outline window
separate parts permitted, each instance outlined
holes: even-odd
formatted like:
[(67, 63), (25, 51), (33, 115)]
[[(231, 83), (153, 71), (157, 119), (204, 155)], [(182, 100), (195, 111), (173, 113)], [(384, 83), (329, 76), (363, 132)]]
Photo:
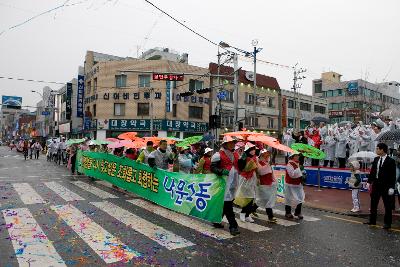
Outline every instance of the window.
[(114, 103), (114, 115), (117, 116), (124, 116), (125, 114), (125, 104), (123, 103)]
[(151, 104), (147, 103), (138, 103), (138, 107), (137, 114), (139, 116), (148, 116), (150, 114), (149, 109), (150, 109), (149, 106)]
[(203, 107), (189, 106), (189, 118), (191, 118), (202, 119), (203, 117)]
[(202, 81), (191, 79), (190, 78), (189, 85), (189, 91), (194, 92), (194, 91), (199, 89), (203, 89), (203, 86), (204, 82)]
[(94, 85), (93, 83), (94, 88), (93, 89), (95, 93), (97, 90), (97, 78), (94, 78)]
[(126, 87), (127, 77), (126, 75), (115, 75), (116, 86), (117, 88)]
[(322, 114), (325, 114), (326, 112), (326, 108), (324, 106), (314, 105), (314, 112)]
[(170, 81), (170, 88), (175, 89), (177, 88), (177, 81)]
[(269, 129), (274, 128), (274, 122), (273, 118), (268, 118), (268, 128), (271, 128)]
[(336, 92), (337, 90), (337, 95), (340, 96), (344, 95), (343, 94), (343, 90), (341, 89), (337, 89)]
[(248, 104), (254, 104), (254, 95), (251, 93), (246, 93), (245, 96), (245, 103)]
[(233, 102), (234, 100), (234, 92), (232, 91), (225, 90), (225, 95), (227, 96), (223, 99), (221, 100), (224, 101), (229, 102)]
[(85, 93), (90, 93), (91, 89), (91, 81), (89, 81), (88, 80), (87, 85), (86, 89), (87, 87), (87, 92)]
[(96, 104), (94, 104), (93, 107), (93, 116), (96, 117), (96, 110), (97, 112)]
[(300, 102), (300, 110), (307, 111), (311, 111), (311, 104), (309, 103)]
[(61, 96), (61, 103), (67, 102), (66, 101), (66, 93), (63, 93)]
[(315, 83), (314, 86), (314, 92), (317, 93), (322, 93), (322, 82), (317, 82), (319, 83)]
[(245, 117), (245, 123), (247, 126), (251, 126), (256, 127), (258, 126), (258, 118), (255, 118), (255, 126), (254, 123), (254, 118), (253, 116), (251, 117)]
[(228, 127), (233, 125), (234, 119), (234, 117), (232, 116), (223, 116), (223, 122), (224, 126), (228, 126)]
[(150, 75), (139, 75), (139, 87), (150, 87)]
[(288, 102), (288, 108), (293, 109), (297, 108), (296, 107), (296, 102), (293, 100), (289, 99)]
[(173, 110), (172, 108), (173, 116), (174, 117), (178, 116), (177, 115), (177, 104), (173, 104)]
[(274, 108), (273, 101), (274, 103), (274, 98), (273, 97), (269, 97), (268, 100), (268, 107), (273, 108)]

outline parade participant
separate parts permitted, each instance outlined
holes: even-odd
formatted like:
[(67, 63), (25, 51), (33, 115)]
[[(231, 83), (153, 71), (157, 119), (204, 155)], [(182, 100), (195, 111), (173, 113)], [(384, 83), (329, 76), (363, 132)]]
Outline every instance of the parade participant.
[(328, 129), (325, 123), (326, 122), (320, 122), (319, 129), (318, 127), (319, 134), (322, 140), (323, 139), (326, 137), (327, 137), (328, 133)]
[[(236, 193), (238, 177), (238, 166), (237, 166), (239, 157), (238, 153), (234, 152), (235, 144), (235, 140), (228, 136), (225, 136), (223, 140), (221, 149), (212, 156), (211, 161), (211, 171), (217, 175), (226, 177), (226, 185), (225, 190), (223, 212), (222, 217), (225, 215), (229, 223), (229, 228), (231, 235), (237, 236), (236, 235), (240, 234), (233, 209), (233, 203), (234, 197)], [(223, 224), (214, 223), (214, 227), (223, 228)]]
[(55, 139), (53, 139), (49, 146), (49, 157), (50, 161), (53, 161), (57, 154), (58, 146), (58, 145)]
[(37, 141), (32, 145), (31, 149), (33, 149), (34, 153), (35, 159), (39, 159), (39, 155), (41, 150), (42, 150), (42, 146), (40, 145), (39, 141)]
[(369, 151), (370, 149), (371, 137), (368, 135), (365, 127), (362, 127), (359, 132), (359, 151)]
[(384, 143), (379, 143), (376, 148), (376, 153), (378, 156), (374, 160), (368, 179), (367, 187), (371, 186), (371, 197), (370, 216), (369, 221), (364, 224), (375, 225), (377, 216), (377, 209), (379, 202), (380, 198), (382, 197), (385, 209), (384, 224), (383, 229), (390, 229), (392, 221), (392, 201), (391, 199), (394, 193), (394, 190), (396, 178), (396, 164), (394, 160), (387, 155), (388, 151), (388, 146)]
[(148, 157), (148, 163), (150, 167), (156, 167), (164, 170), (168, 170), (168, 164), (172, 164), (174, 155), (171, 152), (167, 151), (167, 141), (165, 140), (161, 140), (158, 149), (150, 153)]
[(336, 140), (334, 138), (332, 130), (329, 130), (328, 134), (323, 142), (324, 142), (325, 152), (326, 156), (324, 160), (324, 167), (327, 167), (329, 162), (330, 169), (331, 168), (333, 168), (335, 157), (336, 144)]
[(358, 161), (354, 161), (350, 163), (351, 175), (350, 179), (348, 181), (349, 188), (351, 188), (352, 192), (353, 210), (352, 208), (351, 212), (359, 212), (360, 210), (360, 200), (359, 195), (360, 189), (362, 185), (361, 182), (361, 178), (359, 168), (360, 170), (360, 165)]
[(211, 173), (211, 158), (213, 150), (212, 148), (207, 147), (203, 156), (199, 161), (198, 165), (195, 171), (195, 173), (202, 174), (206, 174)]
[[(308, 144), (308, 140), (306, 136), (305, 138), (305, 134), (304, 131), (300, 131), (296, 133), (297, 134), (292, 133), (292, 137), (295, 141), (295, 143), (299, 143)], [(300, 159), (299, 157), (300, 163), (300, 165), (304, 166), (304, 156), (300, 154)]]
[(128, 158), (132, 160), (136, 160), (137, 158), (137, 154), (135, 150), (131, 148), (127, 149), (125, 152), (125, 156)]
[(335, 138), (336, 142), (337, 140), (335, 152), (335, 156), (338, 160), (339, 164), (339, 168), (345, 168), (346, 164), (346, 150), (347, 138), (344, 132), (343, 128), (340, 128), (339, 127), (337, 136)]
[(246, 143), (243, 155), (241, 157), (238, 161), (239, 178), (238, 179), (238, 187), (234, 203), (242, 207), (242, 211), (240, 213), (240, 220), (244, 222), (254, 222), (250, 214), (254, 212), (258, 208), (254, 201), (256, 194), (257, 177), (256, 175), (257, 165), (256, 146), (251, 143)]
[(26, 140), (24, 140), (22, 145), (22, 149), (24, 156), (25, 160), (27, 159), (28, 155), (29, 146), (29, 142)]
[(188, 152), (190, 152), (190, 148), (188, 147), (183, 147), (178, 156), (179, 168), (179, 172), (182, 173), (191, 173), (191, 171), (193, 167), (192, 155)]
[(71, 174), (74, 175), (75, 175), (75, 167), (76, 163), (77, 149), (78, 149), (76, 144), (72, 144), (74, 145), (71, 145), (69, 149), (70, 158), (69, 162), (70, 161)]
[(137, 160), (137, 162), (148, 164), (148, 156), (155, 150), (153, 146), (155, 144), (151, 141), (148, 141), (146, 144), (146, 148), (143, 150), (141, 152)]
[[(291, 147), (291, 145), (296, 141), (293, 138), (290, 130), (288, 130), (284, 133), (283, 138), (283, 144), (289, 147)], [(285, 152), (285, 164), (287, 164), (289, 156), (289, 152)]]
[(269, 164), (269, 160), (271, 152), (266, 149), (260, 151), (257, 167), (258, 181), (256, 197), (256, 204), (260, 207), (265, 208), (268, 216), (268, 221), (272, 223), (276, 223), (276, 218), (274, 217), (272, 208), (275, 206), (277, 189), (277, 185), (271, 165)]
[[(285, 183), (284, 187), (285, 203), (285, 217), (290, 219), (294, 219), (294, 216), (298, 219), (304, 219), (301, 213), (302, 203), (304, 203), (305, 196), (303, 187), (302, 182), (303, 173), (300, 168), (299, 157), (299, 152), (294, 152), (290, 157), (287, 166), (286, 164)], [(296, 206), (294, 215), (291, 212), (291, 208), (292, 204)]]
[[(309, 144), (313, 146), (318, 149), (319, 149), (322, 143), (321, 138), (318, 131), (314, 129), (312, 132), (312, 134), (306, 133), (306, 136), (311, 140)], [(319, 166), (319, 160), (317, 159), (312, 159), (312, 166)]]

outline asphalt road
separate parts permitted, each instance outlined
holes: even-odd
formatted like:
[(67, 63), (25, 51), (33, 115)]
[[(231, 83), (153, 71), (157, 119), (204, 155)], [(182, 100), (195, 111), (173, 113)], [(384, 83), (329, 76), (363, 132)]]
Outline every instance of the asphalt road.
[[(240, 228), (241, 234), (235, 238), (229, 235), (227, 228), (219, 231), (214, 229), (208, 224), (173, 212), (152, 204), (136, 196), (114, 189), (108, 184), (101, 182), (91, 182), (87, 177), (79, 176), (72, 177), (66, 168), (47, 161), (42, 154), (39, 160), (24, 160), (21, 154), (0, 146), (0, 266), (125, 266), (140, 265), (183, 266), (400, 266), (400, 229), (386, 231), (379, 227), (369, 227), (362, 224), (363, 219), (337, 215), (305, 208), (303, 214), (306, 215), (303, 221), (288, 221), (278, 214), (279, 224), (273, 225), (265, 221), (265, 212), (259, 210), (260, 215), (254, 224), (248, 223)], [(283, 211), (283, 207), (278, 205), (277, 210)]]

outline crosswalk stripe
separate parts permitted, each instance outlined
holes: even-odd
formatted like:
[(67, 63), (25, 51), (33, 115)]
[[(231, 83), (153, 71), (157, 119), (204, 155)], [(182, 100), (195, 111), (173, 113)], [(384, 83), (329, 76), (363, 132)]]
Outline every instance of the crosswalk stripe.
[(195, 245), (195, 244), (163, 228), (129, 212), (107, 201), (101, 202), (90, 202), (95, 206), (128, 226), (134, 230), (142, 234), (170, 250), (177, 249), (181, 248)]
[[(271, 228), (256, 224), (257, 223), (243, 222), (239, 220), (236, 220), (239, 227), (239, 228), (246, 229), (253, 232), (259, 232), (271, 230)], [(226, 223), (228, 223), (228, 221), (226, 217), (224, 217), (223, 220)]]
[(71, 181), (71, 183), (86, 191), (87, 191), (97, 196), (102, 199), (114, 198), (118, 198), (118, 197), (112, 194), (102, 190), (94, 186), (81, 181)]
[(13, 187), (20, 197), (20, 198), (24, 204), (34, 204), (45, 203), (45, 202), (39, 194), (27, 183), (12, 183)]
[(149, 202), (139, 199), (134, 199), (132, 200), (126, 200), (133, 204), (149, 211), (167, 219), (184, 226), (200, 232), (205, 235), (219, 240), (231, 238), (233, 237), (226, 230), (214, 228), (211, 224), (204, 223), (194, 219), (178, 213), (159, 206), (153, 204)]
[(80, 196), (73, 192), (56, 182), (45, 182), (44, 184), (53, 191), (66, 201), (84, 200), (84, 198), (80, 197)]
[(4, 210), (2, 211), (13, 247), (14, 248), (16, 257), (20, 266), (66, 266), (64, 262), (41, 228), (27, 208)]
[(123, 243), (117, 238), (93, 221), (72, 205), (68, 204), (69, 205), (61, 205), (51, 206), (51, 209), (57, 213), (59, 217), (61, 217), (67, 225), (71, 227), (79, 237), (91, 247), (95, 253), (99, 255), (106, 263), (112, 263), (122, 261), (126, 262), (131, 260), (132, 258), (141, 256), (140, 254)]
[[(313, 221), (318, 221), (321, 219), (317, 218), (303, 215), (304, 218), (303, 219), (304, 221), (315, 222)], [(283, 216), (285, 215), (285, 211), (277, 210), (279, 209), (275, 209), (272, 211), (276, 214)]]
[[(286, 227), (289, 226), (293, 226), (298, 224), (298, 223), (291, 221), (278, 218), (276, 218), (276, 224), (281, 225)], [(265, 221), (268, 221), (268, 216), (264, 214), (260, 213), (257, 213), (258, 217), (255, 218)], [(234, 212), (238, 214), (242, 211), (238, 208), (234, 207)]]

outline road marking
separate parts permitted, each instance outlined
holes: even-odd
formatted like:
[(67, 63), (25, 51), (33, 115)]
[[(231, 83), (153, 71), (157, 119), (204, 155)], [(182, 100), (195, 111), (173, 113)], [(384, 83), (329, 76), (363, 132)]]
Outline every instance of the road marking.
[(156, 242), (162, 246), (166, 247), (169, 250), (177, 249), (181, 248), (195, 245), (195, 244), (163, 228), (129, 212), (107, 201), (102, 202), (90, 202), (95, 206), (101, 210), (125, 224), (134, 230), (140, 233)]
[[(348, 219), (343, 218), (334, 216), (324, 215), (325, 217), (334, 219), (348, 222), (358, 224), (362, 224), (364, 223), (359, 221)], [(400, 229), (395, 228), (391, 228), (388, 230), (395, 232), (400, 232)], [(383, 226), (377, 225), (376, 225), (370, 225), (370, 227), (381, 228), (382, 230)]]
[(67, 225), (71, 227), (80, 238), (85, 242), (107, 263), (112, 263), (122, 261), (127, 262), (135, 257), (139, 257), (141, 254), (131, 249), (117, 238), (93, 221), (72, 205), (68, 204), (69, 205), (61, 205), (51, 206), (51, 209), (57, 213), (59, 217), (61, 217)]
[(85, 199), (81, 197), (63, 186), (56, 182), (45, 182), (47, 183), (43, 183), (52, 190), (62, 198), (66, 201), (84, 200)]
[(20, 208), (18, 209), (2, 210), (3, 214), (12, 244), (14, 248), (16, 257), (20, 266), (66, 266), (64, 262), (53, 246), (51, 241), (49, 241), (47, 237), (28, 209), (26, 208)]
[[(275, 224), (281, 225), (286, 227), (291, 226), (297, 225), (300, 224), (292, 221), (291, 221), (278, 218), (275, 219), (277, 220)], [(261, 213), (257, 213), (258, 217), (254, 217), (261, 220), (266, 221), (268, 222), (269, 220), (267, 215)], [(234, 207), (234, 212), (238, 214), (241, 212), (241, 209)]]
[(42, 176), (27, 176), (25, 177), (32, 178), (37, 178)]
[[(243, 221), (239, 220), (240, 219), (236, 220), (239, 227), (240, 228), (246, 229), (253, 232), (259, 232), (271, 230), (271, 228), (262, 226), (255, 223), (246, 222), (242, 222)], [(228, 221), (226, 217), (224, 217), (223, 220), (223, 222), (228, 223)]]
[(20, 197), (20, 198), (24, 204), (34, 204), (45, 203), (45, 202), (39, 194), (27, 183), (12, 183), (13, 187)]
[(114, 198), (118, 198), (118, 197), (112, 194), (102, 190), (94, 186), (88, 184), (81, 181), (71, 181), (71, 183), (86, 191), (87, 191), (97, 196), (102, 199)]
[[(322, 220), (319, 218), (317, 218), (303, 215), (303, 220), (306, 221), (312, 222)], [(277, 210), (279, 209), (275, 209), (272, 211), (276, 214), (283, 216), (285, 215), (285, 211)]]
[(186, 216), (151, 203), (140, 199), (134, 199), (132, 200), (126, 200), (129, 202), (139, 207), (149, 211), (167, 219), (184, 226), (200, 232), (205, 235), (219, 240), (226, 239), (234, 237), (226, 231), (221, 229), (214, 228), (211, 224), (207, 224)]

